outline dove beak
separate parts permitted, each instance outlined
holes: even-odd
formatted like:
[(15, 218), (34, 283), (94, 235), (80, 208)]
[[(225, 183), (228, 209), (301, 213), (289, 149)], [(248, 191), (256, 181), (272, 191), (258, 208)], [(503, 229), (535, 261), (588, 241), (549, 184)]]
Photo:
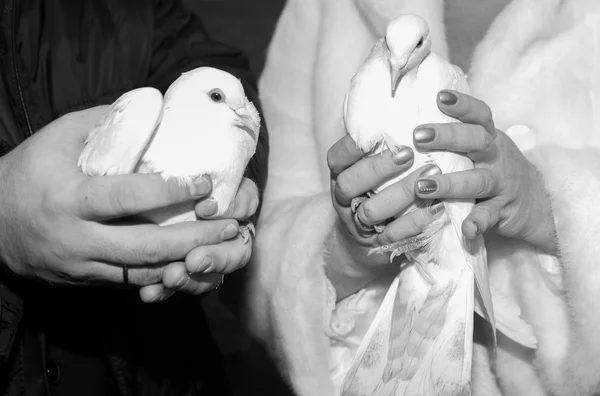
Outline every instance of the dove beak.
[(403, 74), (404, 67), (405, 67), (409, 59), (404, 59), (397, 62), (390, 62), (391, 82), (391, 94), (393, 98), (401, 78)]
[(252, 118), (246, 111), (245, 107), (241, 108), (233, 111), (237, 117), (238, 124), (236, 125), (250, 135), (255, 142), (257, 138), (257, 131), (259, 127)]

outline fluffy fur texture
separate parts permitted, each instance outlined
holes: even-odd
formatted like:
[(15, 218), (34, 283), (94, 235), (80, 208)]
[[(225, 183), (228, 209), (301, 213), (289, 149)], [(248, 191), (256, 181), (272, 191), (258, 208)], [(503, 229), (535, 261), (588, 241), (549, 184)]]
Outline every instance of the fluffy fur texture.
[[(529, 248), (512, 241), (490, 238), (486, 239), (492, 285), (517, 300), (525, 318), (533, 327), (538, 339), (538, 350), (524, 349), (500, 336), (497, 356), (494, 362), (483, 345), (475, 346), (473, 366), (473, 394), (478, 395), (589, 395), (600, 390), (600, 266), (600, 246), (595, 235), (600, 231), (600, 211), (595, 202), (600, 193), (600, 3), (588, 0), (514, 0), (496, 20), (476, 52), (470, 72), (473, 94), (491, 105), (497, 125), (504, 130), (515, 124), (525, 124), (535, 132), (538, 145), (526, 154), (542, 174), (552, 201), (560, 248), (559, 267), (539, 256), (538, 261), (524, 260), (521, 254)], [(381, 15), (391, 17), (417, 6), (432, 26), (433, 42), (443, 42), (442, 1), (387, 0), (396, 11), (377, 12), (386, 0), (352, 1), (289, 0), (278, 24), (261, 81), (264, 115), (273, 133), (270, 180), (266, 190), (262, 218), (258, 226), (257, 248), (253, 263), (253, 281), (248, 301), (248, 324), (269, 345), (299, 396), (335, 395), (339, 385), (328, 373), (343, 363), (336, 361), (330, 318), (338, 317), (342, 303), (335, 308), (323, 267), (325, 241), (336, 219), (328, 194), (329, 184), (325, 155), (330, 145), (343, 135), (342, 104), (348, 84), (387, 21)], [(543, 24), (513, 24), (514, 20), (529, 14), (544, 20)], [(374, 9), (377, 17), (368, 14)]]

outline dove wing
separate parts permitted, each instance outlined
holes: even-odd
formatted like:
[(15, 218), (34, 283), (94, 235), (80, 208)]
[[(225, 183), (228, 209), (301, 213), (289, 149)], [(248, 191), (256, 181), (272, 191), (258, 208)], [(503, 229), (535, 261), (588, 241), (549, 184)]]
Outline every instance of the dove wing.
[(78, 164), (86, 175), (93, 176), (128, 174), (133, 172), (152, 138), (157, 126), (161, 121), (163, 110), (163, 98), (161, 93), (153, 88), (146, 87), (133, 90), (124, 94), (108, 108), (102, 120), (92, 128), (85, 143), (85, 147), (80, 156)]

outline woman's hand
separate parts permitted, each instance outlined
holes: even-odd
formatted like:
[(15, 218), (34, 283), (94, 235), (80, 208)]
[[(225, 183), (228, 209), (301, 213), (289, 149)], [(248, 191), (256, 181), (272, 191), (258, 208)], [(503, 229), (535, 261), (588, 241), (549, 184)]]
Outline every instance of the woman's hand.
[(353, 213), (351, 202), (355, 198), (361, 196), (410, 168), (414, 158), (413, 151), (408, 147), (404, 147), (394, 158), (388, 149), (381, 155), (369, 156), (359, 150), (350, 136), (345, 136), (330, 148), (327, 158), (331, 174), (331, 195), (334, 207), (338, 215), (338, 221), (327, 243), (326, 269), (328, 277), (336, 289), (338, 300), (355, 292), (379, 275), (388, 271), (397, 271), (397, 264), (390, 264), (389, 255), (367, 255), (369, 249), (401, 240), (418, 234), (443, 211), (443, 205), (436, 205), (426, 209), (420, 209), (398, 218), (387, 224), (382, 233), (368, 232), (372, 227), (398, 215), (414, 202), (416, 198), (413, 186), (418, 177), (424, 174), (439, 174), (439, 168), (430, 165), (419, 169), (377, 194), (363, 201)]
[(474, 161), (474, 169), (470, 170), (418, 179), (415, 185), (415, 191), (419, 197), (427, 199), (462, 198), (475, 198), (478, 202), (461, 226), (465, 237), (472, 238), (491, 229), (501, 236), (523, 240), (552, 254), (557, 248), (555, 240), (556, 232), (550, 204), (541, 176), (533, 164), (528, 161), (509, 137), (503, 132), (495, 128), (491, 110), (485, 103), (470, 96), (453, 91), (441, 91), (438, 96), (438, 106), (442, 112), (463, 122), (459, 123), (420, 125), (414, 132), (415, 147), (420, 151), (435, 150), (449, 150), (465, 154)]

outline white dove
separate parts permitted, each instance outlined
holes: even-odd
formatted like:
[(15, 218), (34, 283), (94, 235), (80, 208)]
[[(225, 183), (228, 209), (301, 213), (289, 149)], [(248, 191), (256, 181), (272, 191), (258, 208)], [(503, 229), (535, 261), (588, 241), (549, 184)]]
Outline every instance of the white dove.
[[(260, 129), (260, 118), (255, 106), (246, 98), (241, 81), (227, 72), (208, 67), (200, 67), (181, 75), (169, 88), (163, 98), (157, 89), (147, 87), (136, 89), (124, 94), (109, 107), (104, 118), (91, 130), (79, 159), (79, 165), (85, 174), (91, 176), (115, 175), (133, 173), (160, 173), (165, 180), (174, 179), (183, 184), (188, 185), (205, 174), (212, 178), (212, 190), (210, 198), (214, 199), (218, 207), (217, 214), (223, 214), (235, 197), (247, 164), (255, 152)], [(145, 213), (144, 217), (157, 224), (163, 225), (196, 220), (194, 202)], [(245, 243), (255, 228), (251, 222), (239, 228)]]
[[(444, 214), (416, 237), (372, 249), (371, 254), (391, 253), (391, 259), (404, 253), (401, 269), (363, 341), (342, 386), (342, 395), (447, 395), (470, 394), (474, 309), (491, 323), (495, 347), (495, 321), (483, 237), (467, 240), (461, 232), (461, 224), (474, 205), (473, 200), (446, 200)], [(362, 151), (375, 155), (387, 148), (394, 153), (403, 145), (412, 145), (412, 131), (420, 124), (459, 122), (438, 110), (436, 100), (439, 90), (450, 89), (468, 93), (469, 85), (462, 71), (431, 51), (431, 41), (427, 22), (416, 15), (401, 15), (388, 24), (385, 38), (378, 41), (352, 80), (344, 105), (344, 119), (347, 131)], [(436, 164), (443, 173), (462, 171), (474, 168), (469, 157), (449, 152), (420, 153), (415, 151), (413, 170), (428, 163)], [(502, 322), (508, 336), (526, 345), (536, 344), (531, 328), (518, 318), (519, 310), (514, 310)], [(399, 176), (374, 190), (375, 194), (403, 177)], [(410, 211), (432, 203), (423, 201), (406, 210)], [(352, 204), (354, 211), (363, 198), (358, 198)]]

